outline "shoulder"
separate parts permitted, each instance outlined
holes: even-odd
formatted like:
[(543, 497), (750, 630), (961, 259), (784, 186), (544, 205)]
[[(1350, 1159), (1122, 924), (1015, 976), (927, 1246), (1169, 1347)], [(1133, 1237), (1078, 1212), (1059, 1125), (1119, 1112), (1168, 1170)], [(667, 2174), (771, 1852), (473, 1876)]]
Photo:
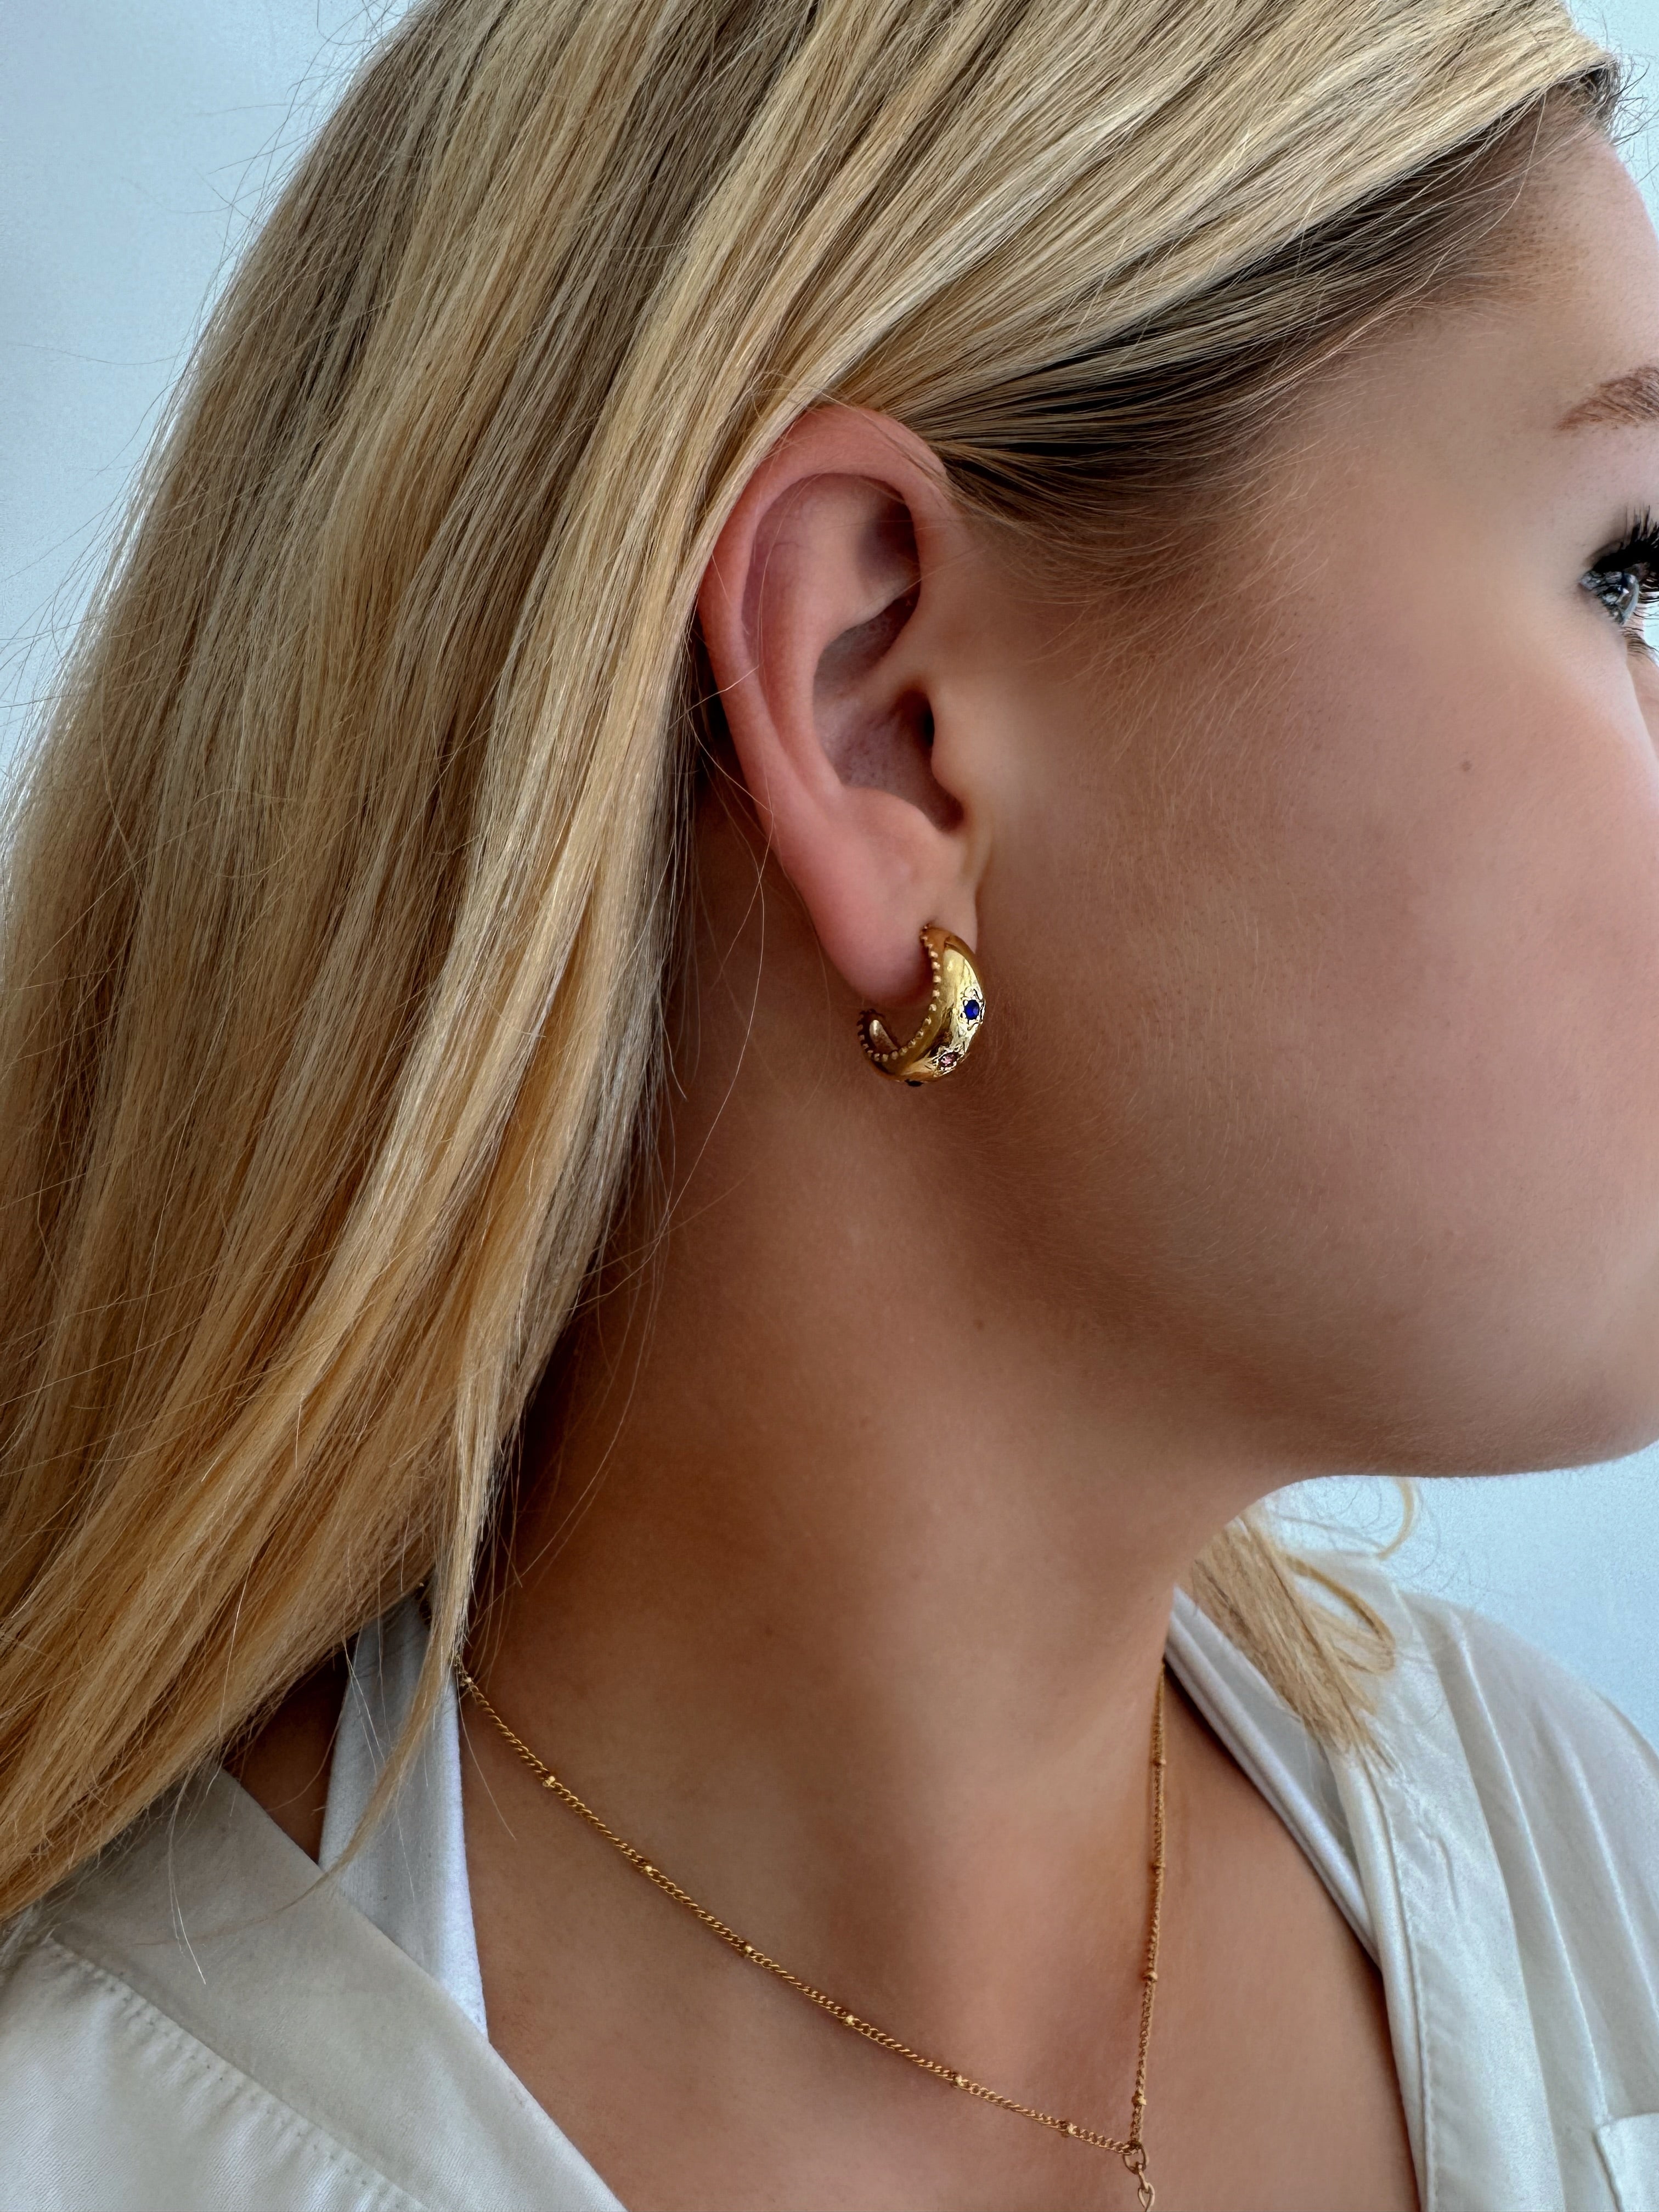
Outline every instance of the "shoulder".
[(505, 2065), (459, 2003), (351, 1904), (228, 1775), (217, 1774), (192, 1803), (161, 1808), (131, 1838), (33, 1917), (0, 1954), (0, 2208), (27, 2203), (30, 2212), (221, 2212), (229, 2205), (303, 2205), (307, 2212), (489, 2212), (526, 2203), (560, 2212), (620, 2212), (612, 2196)]
[(1594, 1814), (1601, 1844), (1616, 1850), (1639, 1844), (1641, 1859), (1649, 1860), (1659, 1810), (1659, 1753), (1609, 1700), (1528, 1639), (1473, 1609), (1402, 1587), (1375, 1560), (1344, 1556), (1340, 1579), (1386, 1621), (1396, 1644), (1394, 1677), (1384, 1684), (1379, 1719), (1389, 1755), (1410, 1763), (1413, 1747), (1396, 1725), (1414, 1704), (1413, 1691), (1430, 1687), (1453, 1728), (1483, 1802), (1498, 1803), (1510, 1796), (1547, 1802), (1563, 1818)]
[(1383, 1757), (1425, 1795), (1448, 1788), (1454, 1768), (1466, 1802), (1472, 1801), (1502, 1869), (1520, 1934), (1558, 1942), (1581, 1956), (1602, 1959), (1610, 1921), (1620, 1923), (1644, 1978), (1659, 1969), (1659, 1879), (1656, 1879), (1656, 1838), (1659, 1837), (1659, 1753), (1607, 1698), (1523, 1638), (1474, 1610), (1401, 1588), (1375, 1562), (1342, 1561), (1342, 1578), (1388, 1622), (1396, 1645), (1395, 1668), (1382, 1686), (1377, 1720)]
[(1398, 1588), (1376, 1564), (1343, 1560), (1341, 1578), (1387, 1622), (1397, 1646), (1395, 1667), (1378, 1686), (1376, 1756), (1345, 1763), (1341, 1779), (1370, 1902), (1398, 1968), (1389, 1995), (1415, 2021), (1417, 2065), (1443, 2112), (1456, 2106), (1463, 2131), (1482, 2120), (1481, 2160), (1501, 2158), (1530, 2129), (1537, 2162), (1547, 2132), (1571, 2203), (1603, 2203), (1607, 2173), (1651, 2160), (1659, 2107), (1659, 1757), (1608, 1700), (1522, 1638), (1471, 1610)]
[(1659, 1753), (1610, 1701), (1552, 1656), (1510, 1629), (1473, 1609), (1400, 1587), (1373, 1564), (1354, 1580), (1361, 1595), (1379, 1605), (1395, 1633), (1400, 1668), (1431, 1670), (1479, 1782), (1526, 1790), (1561, 1786), (1582, 1802), (1593, 1794), (1603, 1820), (1627, 1812), (1638, 1820), (1637, 1833), (1644, 1842), (1651, 1837), (1659, 1791)]
[[(298, 2139), (293, 2114), (122, 1978), (44, 1927), (18, 1930), (0, 1976), (0, 2139), (5, 2143), (0, 2200), (41, 2212), (112, 2212), (143, 2204), (199, 2212), (242, 2201), (249, 2182), (286, 2166), (291, 2177), (316, 2180), (314, 2147)], [(325, 2192), (302, 2200), (344, 2212), (352, 2197)]]
[[(193, 1827), (168, 1807), (7, 1930), (0, 1957), (0, 2204), (27, 2203), (32, 2212), (129, 2212), (129, 2208), (167, 2205), (170, 2212), (219, 2212), (228, 2204), (278, 2199), (327, 2212), (414, 2212), (418, 2200), (399, 2190), (336, 2133), (312, 2124), (292, 2100), (298, 2069), (251, 2063), (247, 2028), (259, 2007), (220, 1928), (270, 1920), (296, 1884), (242, 1889), (226, 1879), (222, 1784)], [(272, 1850), (289, 1850), (285, 1838), (245, 1799), (240, 1826), (268, 1828)], [(264, 1945), (265, 1989), (281, 1988), (281, 1940)]]

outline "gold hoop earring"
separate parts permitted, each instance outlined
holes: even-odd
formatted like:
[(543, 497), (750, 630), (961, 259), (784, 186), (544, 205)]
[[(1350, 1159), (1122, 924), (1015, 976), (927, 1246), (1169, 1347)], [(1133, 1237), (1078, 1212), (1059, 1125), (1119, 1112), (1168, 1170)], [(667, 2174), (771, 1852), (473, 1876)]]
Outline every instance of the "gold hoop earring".
[(863, 1048), (873, 1066), (884, 1075), (914, 1087), (944, 1078), (958, 1068), (982, 1028), (986, 1013), (985, 994), (969, 949), (957, 937), (936, 924), (923, 927), (920, 938), (932, 969), (933, 994), (921, 1024), (906, 1044), (896, 1044), (878, 1012), (868, 1009), (860, 1015), (859, 1027)]

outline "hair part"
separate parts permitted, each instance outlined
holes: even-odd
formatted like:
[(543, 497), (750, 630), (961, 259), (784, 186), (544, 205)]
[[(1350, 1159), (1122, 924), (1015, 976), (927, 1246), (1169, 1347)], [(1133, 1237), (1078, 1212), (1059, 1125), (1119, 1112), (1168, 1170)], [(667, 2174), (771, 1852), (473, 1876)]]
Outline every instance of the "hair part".
[[(696, 721), (690, 612), (710, 548), (743, 483), (795, 415), (827, 398), (890, 411), (935, 445), (964, 501), (1062, 553), (1108, 540), (1122, 511), (1218, 472), (1330, 350), (1432, 286), (1492, 218), (1487, 149), (1530, 131), (1555, 87), (1603, 113), (1609, 65), (1548, 0), (422, 0), (374, 55), (298, 169), (210, 321), (14, 802), (0, 931), (0, 1913), (39, 1896), (273, 1706), (287, 1687), (403, 1589), (426, 1582), (435, 1626), (410, 1742), (459, 1645), (504, 1448), (616, 1217), (658, 1082)], [(1364, 1668), (1387, 1653), (1346, 1645), (1254, 1523), (1217, 1540), (1194, 1587), (1318, 1735), (1362, 1741)]]

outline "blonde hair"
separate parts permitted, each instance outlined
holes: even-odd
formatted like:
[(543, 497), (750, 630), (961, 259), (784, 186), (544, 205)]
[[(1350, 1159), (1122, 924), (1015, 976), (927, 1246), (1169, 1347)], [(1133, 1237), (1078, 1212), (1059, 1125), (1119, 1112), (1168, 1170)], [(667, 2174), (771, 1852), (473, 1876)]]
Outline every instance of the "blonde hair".
[[(690, 627), (696, 583), (738, 490), (793, 416), (828, 395), (893, 412), (934, 444), (964, 501), (1051, 548), (1100, 538), (1122, 505), (1216, 469), (1315, 363), (1447, 271), (1480, 227), (1480, 161), (1563, 84), (1605, 100), (1605, 60), (1550, 0), (423, 0), (369, 63), (295, 175), (212, 318), (27, 771), (11, 823), (3, 938), (0, 1505), (0, 1912), (39, 1895), (228, 1742), (394, 1594), (427, 1580), (435, 1628), (417, 1725), (460, 1634), (502, 1450), (611, 1223), (654, 1092), (696, 718)], [(1194, 1585), (1316, 1730), (1357, 1741), (1380, 1624), (1318, 1605), (1261, 1522), (1218, 1539)]]

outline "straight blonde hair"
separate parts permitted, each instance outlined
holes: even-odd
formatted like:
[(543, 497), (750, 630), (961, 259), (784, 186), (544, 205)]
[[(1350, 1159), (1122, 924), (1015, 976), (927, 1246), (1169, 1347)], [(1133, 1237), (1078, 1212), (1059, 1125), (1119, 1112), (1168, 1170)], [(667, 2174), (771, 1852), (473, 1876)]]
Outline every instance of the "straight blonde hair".
[[(1607, 62), (1547, 0), (422, 0), (371, 59), (290, 183), (213, 315), (29, 763), (10, 818), (0, 947), (0, 1913), (37, 1898), (270, 1710), (288, 1687), (400, 1591), (427, 1583), (435, 1628), (414, 1723), (423, 1721), (460, 1637), (506, 1444), (614, 1220), (654, 1095), (696, 735), (693, 598), (722, 518), (791, 418), (826, 397), (891, 411), (935, 446), (963, 502), (1066, 562), (1109, 554), (1122, 514), (1218, 476), (1317, 363), (1462, 267), (1499, 213), (1494, 149), (1528, 143), (1553, 91), (1602, 112)], [(1326, 1607), (1259, 1520), (1212, 1545), (1194, 1587), (1316, 1731), (1354, 1744), (1387, 1637), (1361, 1607)]]

